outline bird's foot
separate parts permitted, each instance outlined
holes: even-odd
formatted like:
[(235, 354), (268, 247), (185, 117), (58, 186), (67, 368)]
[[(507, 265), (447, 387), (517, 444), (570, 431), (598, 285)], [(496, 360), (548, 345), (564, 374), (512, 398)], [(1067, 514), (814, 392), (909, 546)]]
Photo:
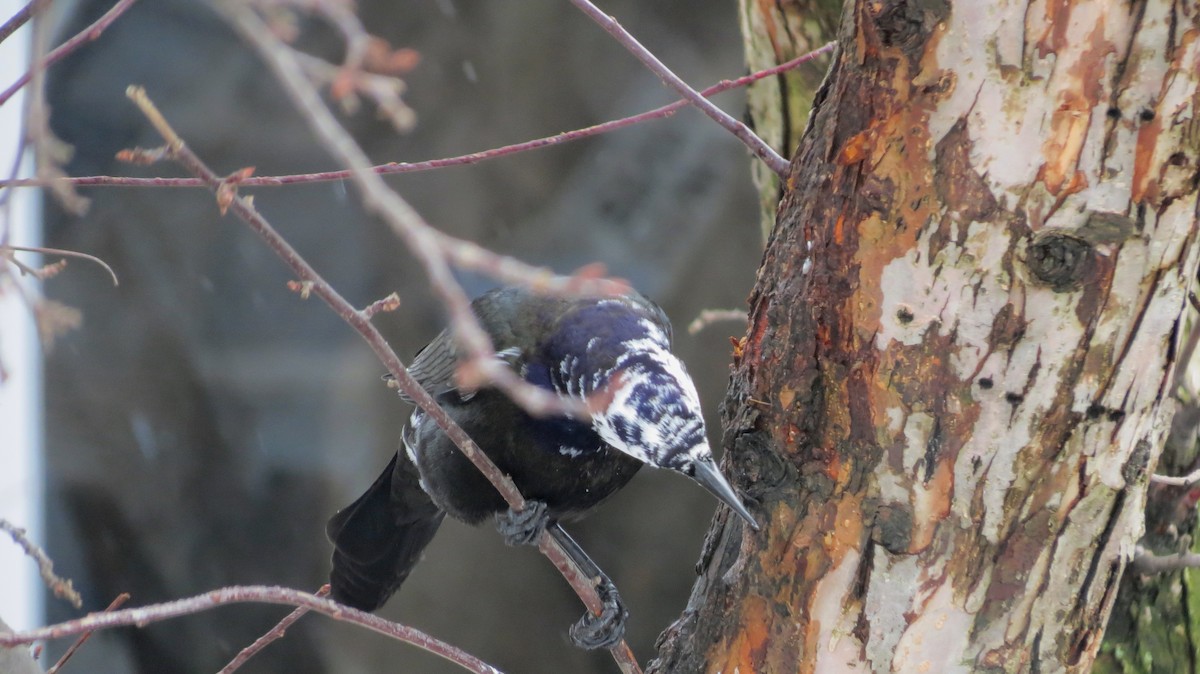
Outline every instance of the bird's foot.
[(509, 509), (496, 515), (497, 528), (504, 538), (506, 544), (512, 546), (536, 544), (549, 523), (546, 503), (527, 499), (525, 508), (519, 512)]
[(624, 637), (626, 621), (628, 614), (613, 583), (606, 578), (602, 578), (597, 590), (602, 602), (602, 611), (599, 615), (589, 612), (570, 628), (569, 633), (572, 640), (577, 647), (587, 650), (608, 649), (619, 643)]

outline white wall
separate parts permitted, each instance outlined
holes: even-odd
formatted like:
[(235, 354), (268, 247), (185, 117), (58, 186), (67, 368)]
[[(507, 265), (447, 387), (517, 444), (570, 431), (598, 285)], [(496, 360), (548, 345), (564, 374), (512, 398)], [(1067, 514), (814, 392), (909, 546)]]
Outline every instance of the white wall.
[[(42, 504), (43, 478), (41, 392), (41, 355), (36, 333), (29, 309), (10, 286), (0, 290), (0, 356), (10, 378), (0, 386), (0, 516), (25, 529), (35, 542), (42, 542)], [(0, 534), (0, 600), (0, 616), (14, 629), (27, 629), (41, 624), (43, 612), (43, 587), (33, 562), (6, 535)], [(39, 191), (27, 188), (14, 190), (8, 211), (0, 209), (0, 232), (7, 225), (10, 229), (10, 244), (36, 247), (40, 241)], [(0, 174), (7, 178), (18, 147), (24, 98), (21, 92), (0, 108)], [(5, 88), (27, 69), (32, 32), (28, 24), (0, 44), (0, 88)], [(26, 4), (26, 0), (0, 0), (0, 22), (5, 21)], [(41, 263), (36, 256), (21, 254), (21, 260), (33, 266)], [(26, 161), (22, 175), (28, 175), (30, 166)]]

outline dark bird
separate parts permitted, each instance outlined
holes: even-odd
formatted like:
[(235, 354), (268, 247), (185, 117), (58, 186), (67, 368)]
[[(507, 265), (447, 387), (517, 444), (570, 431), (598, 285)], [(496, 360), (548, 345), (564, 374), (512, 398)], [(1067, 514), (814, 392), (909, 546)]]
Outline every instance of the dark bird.
[(644, 464), (678, 471), (698, 482), (757, 530), (755, 521), (716, 466), (707, 440), (697, 392), (682, 363), (670, 352), (671, 326), (660, 307), (638, 294), (604, 298), (568, 298), (537, 295), (521, 289), (509, 288), (491, 291), (474, 300), (472, 308), (501, 358), (528, 383), (567, 397), (594, 401), (590, 422), (562, 416), (534, 418), (498, 390), (459, 391), (454, 380), (458, 362), (453, 337), (445, 330), (418, 353), (408, 370), (505, 474), (509, 474), (530, 506), (519, 513), (512, 512), (497, 491), (419, 407), (411, 415), (402, 433), (403, 453), (398, 453), (366, 493), (331, 518), (326, 531), (335, 548), (331, 576), (332, 596), (338, 602), (370, 612), (382, 606), (404, 581), (447, 514), (473, 525), (495, 515), (509, 543), (535, 543), (544, 529), (558, 540), (589, 577), (598, 578), (605, 609), (603, 616), (587, 615), (570, 631), (575, 643), (585, 648), (608, 647), (622, 638), (625, 613), (613, 585), (558, 524), (583, 515), (623, 487)]

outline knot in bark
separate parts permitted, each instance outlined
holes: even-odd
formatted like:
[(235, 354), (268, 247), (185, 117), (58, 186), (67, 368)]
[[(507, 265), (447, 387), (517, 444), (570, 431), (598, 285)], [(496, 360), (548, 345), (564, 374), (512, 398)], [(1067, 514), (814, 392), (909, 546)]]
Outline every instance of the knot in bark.
[(1058, 292), (1063, 292), (1079, 288), (1092, 269), (1095, 253), (1093, 245), (1078, 236), (1059, 230), (1041, 231), (1034, 236), (1028, 247), (1026, 263), (1035, 278)]

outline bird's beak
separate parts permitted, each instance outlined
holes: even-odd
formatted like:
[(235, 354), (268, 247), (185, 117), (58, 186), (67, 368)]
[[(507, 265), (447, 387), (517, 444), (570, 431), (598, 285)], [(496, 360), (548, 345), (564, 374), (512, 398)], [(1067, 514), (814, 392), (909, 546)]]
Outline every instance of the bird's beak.
[(759, 530), (759, 526), (753, 517), (745, 507), (739, 497), (722, 474), (712, 459), (708, 458), (707, 460), (694, 461), (693, 466), (694, 470), (692, 478), (729, 507), (755, 530)]

